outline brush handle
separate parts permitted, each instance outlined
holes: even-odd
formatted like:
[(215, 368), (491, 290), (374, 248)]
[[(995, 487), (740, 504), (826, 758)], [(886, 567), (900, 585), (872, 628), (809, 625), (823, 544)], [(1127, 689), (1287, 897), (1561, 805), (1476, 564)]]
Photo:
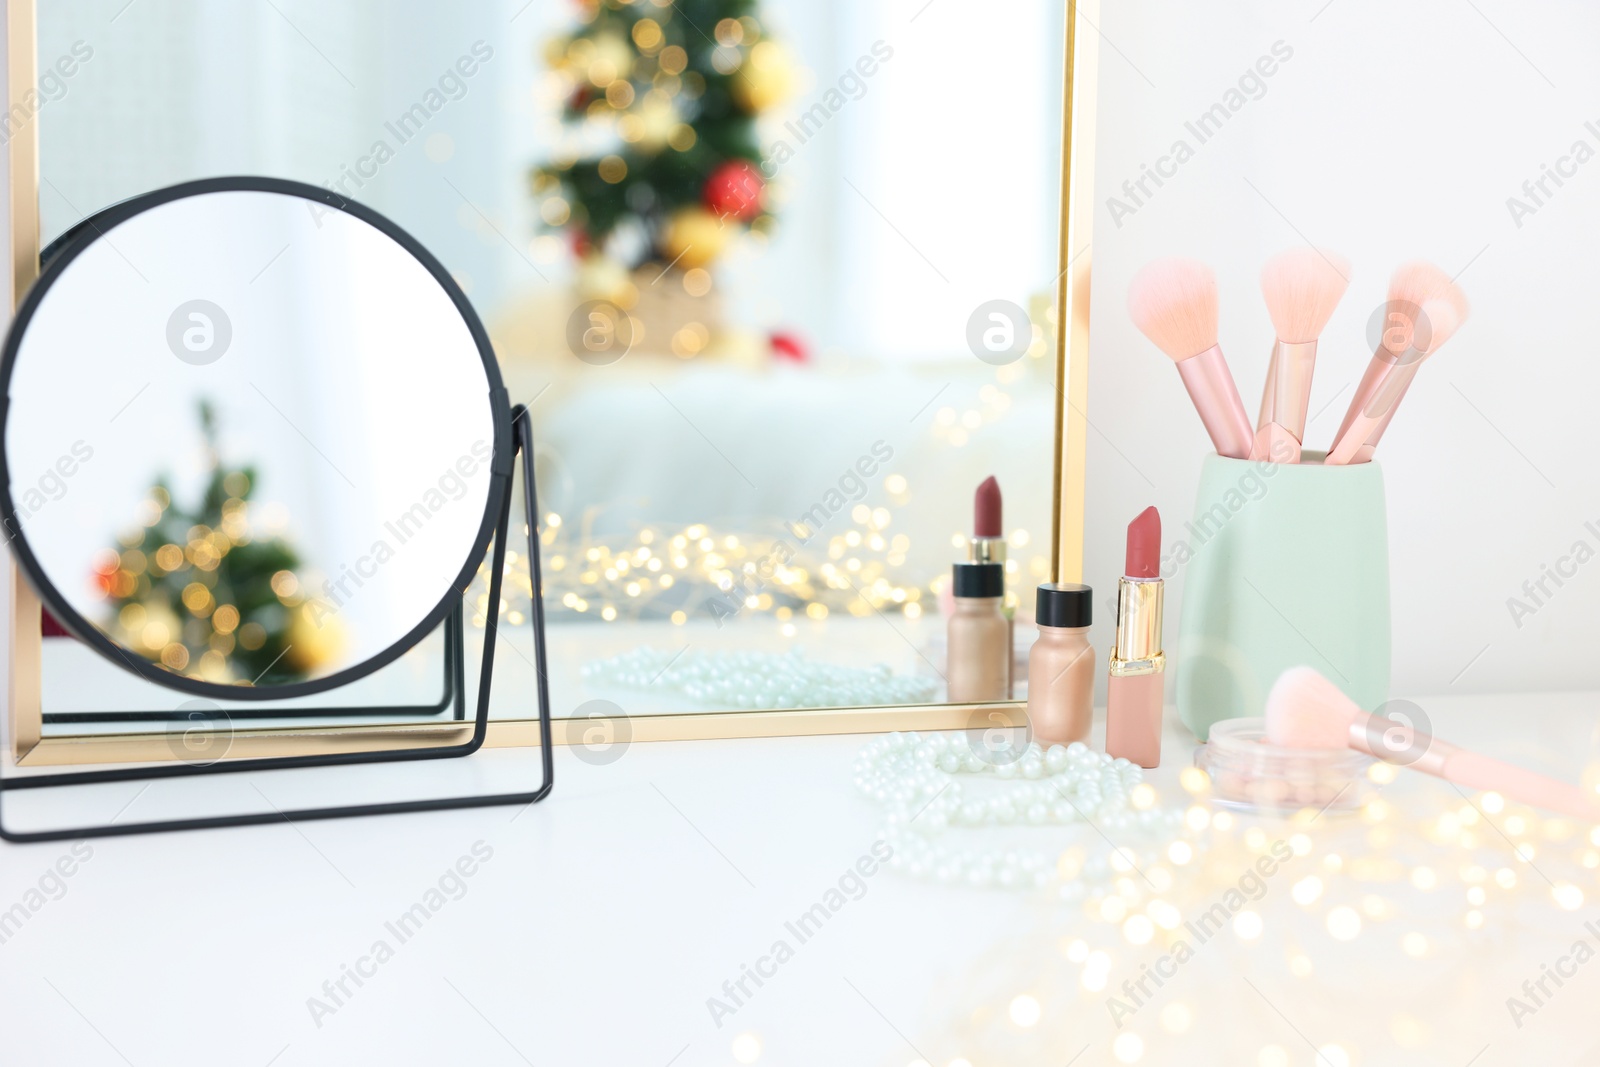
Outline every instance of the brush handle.
[(1275, 343), (1269, 366), (1267, 389), (1250, 459), (1298, 463), (1303, 442), (1318, 342), (1290, 343), (1278, 339)]
[(1389, 366), (1376, 378), (1361, 407), (1356, 407), (1356, 401), (1362, 401), (1360, 394), (1352, 404), (1353, 418), (1347, 415), (1348, 425), (1331, 447), (1325, 460), (1326, 465), (1342, 465), (1370, 459), (1371, 452), (1387, 427), (1422, 363), (1423, 355), (1414, 352)]
[(1600, 798), (1591, 798), (1578, 787), (1460, 747), (1415, 731), (1410, 726), (1373, 715), (1360, 715), (1349, 724), (1349, 747), (1378, 759), (1416, 770), (1470, 789), (1497, 791), (1507, 798), (1588, 821), (1600, 821)]
[(1244, 459), (1248, 457), (1252, 447), (1254, 435), (1248, 416), (1220, 348), (1215, 345), (1201, 353), (1176, 362), (1179, 372), (1218, 454), (1229, 458)]
[(1359, 383), (1334, 439), (1336, 441), (1344, 437), (1351, 424), (1366, 406), (1381, 384), (1383, 379), (1398, 361), (1398, 357), (1381, 345), (1372, 357), (1360, 383)]
[(1458, 749), (1445, 759), (1439, 776), (1467, 788), (1497, 791), (1507, 798), (1586, 821), (1600, 821), (1600, 798), (1591, 797), (1578, 787), (1481, 754)]

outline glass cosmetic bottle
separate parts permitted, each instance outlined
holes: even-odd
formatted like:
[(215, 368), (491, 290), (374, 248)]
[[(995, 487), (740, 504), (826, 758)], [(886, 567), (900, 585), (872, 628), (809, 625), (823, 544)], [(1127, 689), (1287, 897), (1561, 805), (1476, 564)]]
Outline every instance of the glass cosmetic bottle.
[(1085, 741), (1090, 734), (1096, 661), (1089, 639), (1093, 591), (1088, 585), (1048, 583), (1037, 586), (1036, 619), (1040, 632), (1029, 653), (1027, 709), (1033, 739), (1043, 746)]
[(1003, 701), (1009, 698), (1012, 655), (1010, 622), (1003, 613), (1004, 571), (1002, 564), (991, 562), (973, 562), (954, 564), (952, 578), (954, 610), (948, 622), (947, 661), (948, 699), (955, 703)]

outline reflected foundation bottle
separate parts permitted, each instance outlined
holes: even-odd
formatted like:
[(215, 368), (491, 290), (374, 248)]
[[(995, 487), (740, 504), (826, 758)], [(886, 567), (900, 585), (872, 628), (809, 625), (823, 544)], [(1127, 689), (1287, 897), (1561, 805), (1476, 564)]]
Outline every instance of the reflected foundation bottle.
[(1010, 621), (1003, 612), (1004, 567), (996, 562), (969, 562), (954, 564), (952, 578), (954, 610), (948, 621), (948, 661), (947, 665), (948, 699), (955, 703), (1003, 701), (1009, 699), (1012, 655)]
[(1096, 661), (1088, 636), (1092, 618), (1092, 589), (1088, 585), (1047, 583), (1037, 586), (1036, 619), (1040, 632), (1029, 653), (1027, 711), (1033, 739), (1045, 747), (1087, 740), (1092, 724), (1092, 707)]

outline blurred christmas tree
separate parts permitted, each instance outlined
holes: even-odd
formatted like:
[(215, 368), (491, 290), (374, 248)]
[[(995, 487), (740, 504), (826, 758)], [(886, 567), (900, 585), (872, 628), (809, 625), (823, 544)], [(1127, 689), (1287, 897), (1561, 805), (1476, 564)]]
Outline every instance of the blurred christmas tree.
[(283, 538), (257, 539), (252, 535), (249, 501), (257, 474), (253, 465), (229, 469), (221, 463), (216, 443), (216, 418), (210, 403), (200, 403), (200, 418), (209, 469), (206, 487), (192, 511), (174, 501), (167, 478), (158, 477), (142, 507), (141, 520), (96, 565), (96, 579), (110, 606), (109, 629), (120, 642), (175, 672), (213, 682), (273, 685), (301, 680), (332, 653), (333, 632), (310, 621), (295, 570), (301, 565), (297, 551)]
[(546, 58), (567, 93), (563, 116), (573, 143), (592, 147), (562, 155), (533, 171), (532, 184), (545, 224), (569, 234), (573, 252), (583, 260), (579, 283), (591, 297), (626, 288), (628, 271), (652, 262), (690, 272), (708, 267), (742, 226), (765, 232), (772, 224), (754, 118), (787, 96), (795, 76), (788, 54), (764, 33), (754, 0), (583, 0), (578, 31), (550, 42)]

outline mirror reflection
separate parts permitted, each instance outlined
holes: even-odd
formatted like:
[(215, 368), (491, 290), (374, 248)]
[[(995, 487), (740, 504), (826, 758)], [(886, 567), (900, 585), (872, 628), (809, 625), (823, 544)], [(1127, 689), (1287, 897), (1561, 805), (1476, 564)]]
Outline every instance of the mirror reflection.
[[(1048, 579), (1054, 406), (1049, 307), (1056, 272), (1061, 14), (1048, 7), (980, 12), (793, 0), (540, 4), (283, 4), (213, 11), (157, 0), (129, 7), (41, 2), (40, 63), (82, 41), (94, 49), (40, 123), (45, 229), (59, 233), (91, 206), (170, 181), (246, 170), (327, 185), (396, 219), (444, 262), (485, 321), (512, 399), (531, 401), (538, 452), (553, 709), (562, 716), (603, 700), (630, 713), (923, 703), (948, 699), (951, 565), (973, 557), (974, 493), (992, 475), (1004, 494), (1000, 545), (1017, 664), (1025, 663), (1035, 584)], [(508, 630), (496, 671), (529, 680), (527, 560), (513, 555), (504, 603), (487, 605), (481, 573), (468, 595), (468, 659), (492, 609)], [(526, 706), (496, 692), (496, 715), (526, 716)], [(177, 75), (156, 81), (135, 75), (153, 63)]]
[(169, 200), (123, 221), (100, 220), (87, 246), (68, 245), (50, 266), (43, 297), (24, 318), (11, 384), (6, 440), (20, 540), (55, 589), (66, 622), (109, 640), (108, 656), (140, 659), (181, 678), (235, 687), (275, 688), (339, 674), (386, 653), (426, 620), (471, 560), (488, 508), (493, 431), (488, 380), (476, 343), (446, 289), (407, 249), (369, 223), (299, 196), (232, 190)]

